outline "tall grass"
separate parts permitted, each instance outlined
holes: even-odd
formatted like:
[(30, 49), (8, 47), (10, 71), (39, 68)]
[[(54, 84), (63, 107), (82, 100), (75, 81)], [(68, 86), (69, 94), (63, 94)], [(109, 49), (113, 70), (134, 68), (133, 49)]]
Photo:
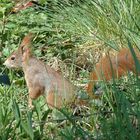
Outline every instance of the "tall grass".
[(60, 14), (63, 18), (64, 19), (60, 18), (63, 22), (65, 20), (66, 27), (68, 31), (76, 31), (76, 33), (80, 33), (83, 35), (91, 33), (93, 35), (92, 38), (93, 39), (97, 37), (99, 39), (103, 41), (108, 45), (112, 43), (112, 45), (117, 41), (124, 43), (125, 42), (125, 37), (127, 37), (132, 41), (134, 41), (138, 46), (139, 44), (139, 29), (140, 31), (139, 24), (139, 7), (140, 9), (139, 1), (135, 0), (136, 1), (109, 1), (111, 0), (104, 1), (96, 0), (98, 1), (90, 0), (88, 1), (83, 2), (85, 3), (77, 3), (77, 6), (73, 8), (72, 6), (70, 7), (60, 7), (60, 9), (62, 8), (66, 9), (65, 11)]
[[(133, 55), (138, 72), (139, 72), (139, 62), (136, 58), (132, 46), (139, 48), (140, 44), (140, 2), (137, 0), (126, 0), (122, 1), (108, 0), (95, 0), (76, 1), (71, 0), (47, 2), (46, 1), (47, 9), (42, 11), (38, 9), (30, 8), (13, 15), (9, 13), (12, 3), (8, 0), (4, 1), (0, 1), (2, 4), (0, 8), (0, 44), (3, 55), (0, 60), (0, 64), (2, 64), (4, 60), (18, 45), (21, 38), (29, 31), (36, 33), (36, 40), (34, 41), (36, 54), (46, 60), (49, 60), (52, 56), (56, 56), (63, 60), (67, 58), (75, 58), (73, 51), (80, 49), (80, 45), (84, 42), (92, 42), (95, 44), (99, 42), (101, 43), (103, 47), (110, 47), (117, 50), (120, 47), (129, 47)], [(10, 72), (1, 65), (0, 70), (2, 72), (9, 73), (11, 81), (15, 80), (10, 87), (0, 86), (0, 139), (4, 140), (11, 139), (66, 139), (70, 140), (85, 139), (112, 139), (110, 140), (126, 139), (135, 140), (140, 139), (140, 104), (139, 100), (140, 88), (140, 84), (138, 76), (128, 73), (128, 75), (118, 80), (114, 79), (109, 82), (103, 81), (103, 88), (104, 92), (101, 100), (102, 104), (98, 105), (90, 100), (91, 104), (87, 106), (76, 108), (80, 110), (80, 114), (76, 112), (77, 117), (73, 115), (73, 109), (69, 108), (63, 108), (59, 113), (48, 109), (44, 102), (43, 98), (40, 99), (34, 102), (35, 106), (35, 110), (30, 110), (27, 106), (27, 91), (24, 80), (20, 77), (24, 74), (16, 71), (13, 73)], [(68, 40), (70, 43), (69, 48), (62, 43)], [(45, 48), (44, 58), (40, 52)], [(79, 93), (83, 92), (81, 88)], [(71, 62), (74, 63), (75, 59)]]

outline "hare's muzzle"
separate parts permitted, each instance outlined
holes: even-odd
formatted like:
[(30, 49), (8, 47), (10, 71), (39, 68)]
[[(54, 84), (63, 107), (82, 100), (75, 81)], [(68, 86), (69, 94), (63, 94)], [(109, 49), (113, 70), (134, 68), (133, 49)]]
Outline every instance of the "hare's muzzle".
[(7, 64), (6, 60), (3, 64), (5, 67)]
[(3, 64), (5, 66), (9, 68), (11, 67), (11, 65), (8, 61), (7, 59)]

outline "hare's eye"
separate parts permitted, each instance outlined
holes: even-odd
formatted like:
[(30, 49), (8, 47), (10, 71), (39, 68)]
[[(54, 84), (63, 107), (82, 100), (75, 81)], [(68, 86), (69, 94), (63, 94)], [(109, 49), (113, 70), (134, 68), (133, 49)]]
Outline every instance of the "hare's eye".
[(15, 60), (15, 57), (13, 56), (12, 55), (11, 60)]

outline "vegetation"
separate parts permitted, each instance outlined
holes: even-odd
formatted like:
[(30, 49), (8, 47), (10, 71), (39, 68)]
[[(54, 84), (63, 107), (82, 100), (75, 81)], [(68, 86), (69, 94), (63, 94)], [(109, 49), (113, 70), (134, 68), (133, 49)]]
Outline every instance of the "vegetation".
[[(128, 47), (132, 50), (132, 46), (139, 48), (140, 44), (140, 0), (126, 0), (122, 1), (110, 0), (76, 0), (52, 0), (54, 1), (46, 0), (40, 0), (40, 6), (32, 7), (22, 10), (15, 14), (10, 12), (14, 4), (9, 0), (0, 0), (0, 53), (2, 53), (0, 61), (0, 73), (7, 73), (10, 77), (12, 84), (10, 87), (4, 86), (0, 86), (0, 140), (15, 139), (30, 139), (34, 140), (43, 139), (53, 139), (76, 140), (95, 139), (112, 140), (125, 139), (136, 140), (140, 139), (140, 85), (139, 77), (130, 73), (126, 76), (118, 80), (114, 79), (108, 83), (105, 81), (100, 81), (104, 91), (101, 101), (93, 101), (89, 100), (89, 104), (85, 106), (77, 106), (73, 108), (65, 107), (58, 111), (57, 109), (53, 111), (47, 108), (47, 105), (44, 105), (44, 99), (42, 98), (34, 102), (35, 106), (35, 110), (30, 110), (27, 106), (27, 88), (21, 71), (7, 70), (2, 64), (12, 51), (16, 49), (21, 40), (25, 34), (31, 31), (36, 34), (33, 43), (35, 54), (41, 59), (50, 65), (62, 71), (74, 84), (79, 85), (86, 84), (88, 81), (88, 76), (97, 58), (94, 58), (96, 54), (104, 53), (109, 49), (113, 49), (117, 50), (121, 47)], [(78, 94), (84, 98), (85, 92), (82, 87), (78, 86), (79, 90)], [(79, 62), (79, 60), (87, 60), (83, 63)], [(136, 63), (138, 69), (139, 71), (139, 63)]]

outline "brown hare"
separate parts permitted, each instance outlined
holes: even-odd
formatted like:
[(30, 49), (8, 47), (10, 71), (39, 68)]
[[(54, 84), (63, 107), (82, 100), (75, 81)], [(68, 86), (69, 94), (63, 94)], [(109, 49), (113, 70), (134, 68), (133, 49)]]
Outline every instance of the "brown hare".
[[(108, 55), (100, 59), (99, 63), (96, 64), (93, 72), (91, 72), (90, 77), (90, 82), (88, 84), (87, 89), (87, 93), (93, 98), (97, 98), (101, 97), (97, 94), (96, 93), (98, 93), (98, 91), (95, 93), (94, 88), (95, 90), (95, 85), (97, 80), (101, 80), (105, 79), (107, 81), (111, 80), (114, 76), (114, 78), (119, 78), (124, 75), (126, 75), (128, 71), (133, 71), (131, 72), (136, 73), (136, 71), (135, 62), (133, 57), (129, 48), (122, 48), (118, 53), (116, 56), (112, 55)], [(138, 60), (140, 60), (140, 53), (138, 49), (136, 48), (134, 48), (135, 53)]]
[(9, 68), (22, 68), (23, 71), (25, 76), (26, 83), (28, 88), (29, 96), (29, 106), (32, 107), (32, 100), (37, 99), (39, 96), (44, 95), (46, 99), (47, 104), (52, 107), (55, 107), (60, 108), (66, 103), (72, 102), (75, 97), (76, 89), (73, 85), (58, 72), (38, 59), (34, 56), (31, 50), (32, 44), (31, 46), (32, 34), (30, 33), (26, 36), (25, 36), (20, 45), (18, 49), (11, 54), (7, 59), (4, 64), (6, 66)]

